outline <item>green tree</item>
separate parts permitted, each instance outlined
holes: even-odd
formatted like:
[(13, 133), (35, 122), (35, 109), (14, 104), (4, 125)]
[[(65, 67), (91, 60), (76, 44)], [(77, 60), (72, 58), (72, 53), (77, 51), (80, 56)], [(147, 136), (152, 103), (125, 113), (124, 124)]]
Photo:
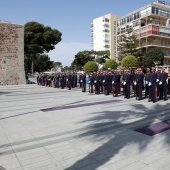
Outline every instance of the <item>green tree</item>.
[(31, 68), (32, 74), (34, 71), (34, 60), (36, 60), (37, 53), (38, 54), (42, 54), (49, 51), (54, 49), (56, 44), (60, 42), (62, 34), (56, 29), (52, 29), (52, 28), (48, 26), (44, 26), (44, 25), (37, 22), (29, 22), (25, 24), (24, 29), (24, 50), (25, 56), (29, 57), (31, 60), (32, 61)]
[(53, 62), (53, 70), (58, 71), (58, 69), (63, 67), (61, 62)]
[(87, 62), (84, 66), (84, 71), (87, 72), (94, 72), (98, 71), (98, 67), (96, 62), (92, 61)]
[(130, 67), (134, 67), (138, 65), (138, 61), (136, 57), (132, 55), (129, 55), (125, 57), (122, 59), (122, 66), (125, 67), (125, 66)]
[(105, 63), (106, 59), (108, 59), (110, 55), (110, 52), (108, 51), (89, 51), (85, 50), (87, 51), (82, 51), (77, 53), (75, 56), (75, 58), (71, 65), (73, 65), (77, 67), (75, 68), (80, 68), (84, 66), (88, 61), (95, 61), (99, 64), (101, 64)]
[(93, 56), (92, 56), (90, 51), (81, 51), (83, 52), (78, 52), (75, 56), (75, 58), (73, 62), (72, 61), (72, 65), (78, 66), (79, 67), (83, 67), (88, 61), (92, 61), (96, 58)]
[(34, 71), (37, 72), (43, 72), (49, 70), (53, 67), (53, 61), (50, 61), (50, 57), (48, 55), (42, 54), (43, 55), (37, 54), (35, 60), (34, 67)]
[(106, 69), (110, 68), (113, 69), (117, 67), (118, 66), (117, 62), (113, 59), (108, 59), (110, 60), (107, 60), (104, 64), (103, 68)]
[(71, 70), (69, 66), (65, 66), (60, 70), (63, 72), (67, 72)]
[(132, 55), (137, 56), (138, 54), (138, 50), (136, 49), (137, 47), (137, 40), (135, 34), (133, 34), (132, 29), (128, 29), (130, 30), (127, 30), (127, 34), (122, 36), (122, 41), (119, 45), (118, 47), (119, 53), (119, 58), (118, 58), (120, 62), (125, 56), (129, 55)]
[(145, 66), (150, 66), (152, 64), (161, 64), (162, 66), (164, 59), (164, 52), (159, 48), (155, 48), (151, 50), (146, 53), (144, 57)]

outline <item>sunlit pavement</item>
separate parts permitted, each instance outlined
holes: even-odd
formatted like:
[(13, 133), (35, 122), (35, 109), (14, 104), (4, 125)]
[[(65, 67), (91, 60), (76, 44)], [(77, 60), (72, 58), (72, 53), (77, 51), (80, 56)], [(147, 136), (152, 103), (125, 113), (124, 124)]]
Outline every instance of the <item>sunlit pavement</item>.
[[(75, 169), (85, 170), (170, 170), (170, 130), (168, 130), (170, 126), (170, 99), (166, 101), (159, 101), (155, 103), (149, 102), (145, 99), (138, 102), (133, 96), (131, 99), (125, 99), (122, 95), (118, 97), (114, 97), (110, 95), (83, 93), (80, 88), (70, 90), (53, 88), (34, 85), (21, 85), (17, 86), (0, 86), (0, 170), (77, 170)], [(134, 130), (148, 126), (154, 127), (148, 130), (153, 135), (147, 135)]]

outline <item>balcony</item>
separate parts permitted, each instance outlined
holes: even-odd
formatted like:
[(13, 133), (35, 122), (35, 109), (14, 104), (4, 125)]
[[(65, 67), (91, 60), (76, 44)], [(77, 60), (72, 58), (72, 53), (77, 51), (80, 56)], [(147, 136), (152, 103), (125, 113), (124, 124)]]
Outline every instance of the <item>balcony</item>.
[(110, 48), (110, 45), (105, 45), (102, 47), (106, 48)]
[(107, 43), (111, 42), (109, 40), (104, 40), (103, 42)]
[(140, 47), (137, 48), (139, 48), (149, 46), (154, 46), (165, 47), (170, 48), (170, 40), (169, 42), (165, 41), (157, 41), (153, 40), (151, 41), (146, 42), (148, 43), (144, 42), (141, 42), (141, 43)]
[(104, 27), (109, 28), (109, 24), (105, 24), (107, 23), (103, 24)]
[(136, 35), (137, 39), (140, 38), (152, 35), (162, 36), (166, 37), (170, 37), (170, 28), (157, 26), (153, 25), (148, 25), (150, 26), (146, 26), (136, 30), (134, 30), (134, 34)]
[(108, 29), (104, 29), (103, 32), (109, 33), (110, 31)]

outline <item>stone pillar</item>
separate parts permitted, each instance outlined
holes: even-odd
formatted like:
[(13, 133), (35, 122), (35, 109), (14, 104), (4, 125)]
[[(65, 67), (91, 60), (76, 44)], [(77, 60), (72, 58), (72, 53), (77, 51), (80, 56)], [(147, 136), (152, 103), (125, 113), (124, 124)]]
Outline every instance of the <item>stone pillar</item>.
[(21, 25), (13, 24), (8, 22), (4, 22), (0, 21), (0, 85), (12, 85), (25, 84), (26, 82), (25, 78), (24, 61), (24, 27)]

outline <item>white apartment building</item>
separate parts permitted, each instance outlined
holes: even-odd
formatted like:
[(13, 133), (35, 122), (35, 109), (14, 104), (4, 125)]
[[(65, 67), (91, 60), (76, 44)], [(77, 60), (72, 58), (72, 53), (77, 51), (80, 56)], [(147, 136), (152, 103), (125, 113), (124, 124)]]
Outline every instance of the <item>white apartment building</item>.
[(118, 16), (113, 14), (109, 14), (102, 16), (98, 18), (94, 19), (91, 25), (91, 49), (95, 51), (105, 51), (109, 50), (110, 52), (110, 58), (113, 59), (117, 60), (117, 24)]
[(133, 32), (136, 36), (138, 42), (137, 43), (137, 48), (143, 50), (144, 54), (150, 50), (156, 47), (158, 47), (163, 51), (165, 55), (164, 64), (169, 65), (170, 65), (170, 6), (163, 1), (156, 1), (158, 2), (153, 2), (127, 14), (119, 18), (118, 25), (118, 33), (117, 31), (118, 39), (118, 44), (122, 42), (122, 36), (127, 34), (127, 29), (132, 28)]

